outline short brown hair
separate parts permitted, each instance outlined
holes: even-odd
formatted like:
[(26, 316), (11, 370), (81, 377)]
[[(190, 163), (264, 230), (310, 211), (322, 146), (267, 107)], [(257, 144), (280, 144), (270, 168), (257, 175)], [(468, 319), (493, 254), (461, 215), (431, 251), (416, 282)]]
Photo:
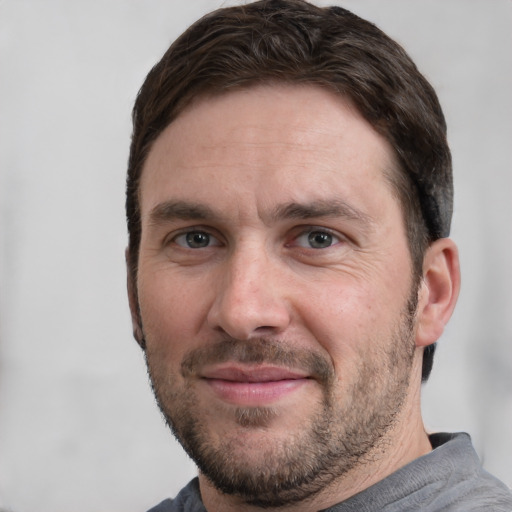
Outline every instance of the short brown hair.
[[(387, 140), (394, 151), (398, 167), (388, 176), (402, 207), (415, 278), (421, 277), (424, 252), (432, 240), (449, 235), (453, 198), (451, 158), (446, 139), (446, 126), (442, 110), (434, 90), (402, 48), (373, 24), (340, 7), (320, 8), (302, 0), (261, 0), (249, 4), (219, 9), (201, 18), (179, 37), (150, 72), (139, 92), (133, 111), (133, 131), (128, 168), (126, 209), (129, 235), (129, 265), (132, 278), (136, 276), (141, 232), (139, 204), (139, 184), (143, 166), (153, 143), (167, 126), (196, 98), (263, 83), (289, 83), (312, 84), (327, 88), (349, 99), (369, 123)], [(424, 381), (430, 372), (434, 349), (432, 345), (424, 354), (423, 375)]]

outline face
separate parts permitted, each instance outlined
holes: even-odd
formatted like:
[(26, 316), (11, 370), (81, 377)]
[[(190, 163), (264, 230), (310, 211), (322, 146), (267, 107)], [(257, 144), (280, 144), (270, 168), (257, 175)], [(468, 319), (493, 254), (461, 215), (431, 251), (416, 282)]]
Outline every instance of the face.
[(205, 476), (220, 491), (241, 496), (247, 502), (272, 506), (304, 499), (360, 463), (394, 425), (407, 395), (414, 347), (413, 332), (414, 290), (410, 259), (400, 207), (385, 176), (395, 166), (389, 145), (345, 100), (314, 86), (270, 86), (252, 88), (198, 101), (178, 117), (157, 139), (145, 163), (140, 188), (142, 232), (136, 288), (148, 368), (159, 405), (173, 431)]

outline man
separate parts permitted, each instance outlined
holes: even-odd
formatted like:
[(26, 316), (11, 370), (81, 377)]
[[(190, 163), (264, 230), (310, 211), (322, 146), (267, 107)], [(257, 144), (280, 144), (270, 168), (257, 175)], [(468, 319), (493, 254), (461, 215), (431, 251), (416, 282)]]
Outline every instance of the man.
[(466, 434), (426, 434), (420, 411), (420, 387), (431, 371), (435, 344), (455, 306), (460, 282), (457, 248), (448, 237), (452, 210), (452, 173), (444, 119), (435, 93), (403, 50), (373, 25), (338, 7), (322, 9), (300, 0), (265, 0), (213, 12), (189, 28), (170, 48), (148, 76), (137, 98), (127, 184), (127, 211), (130, 240), (127, 255), (129, 296), (135, 337), (143, 349), (157, 401), (170, 428), (199, 468), (199, 475), (173, 500), (165, 500), (152, 511), (253, 511), (263, 509), (305, 511), (512, 510), (510, 490), (483, 470)]

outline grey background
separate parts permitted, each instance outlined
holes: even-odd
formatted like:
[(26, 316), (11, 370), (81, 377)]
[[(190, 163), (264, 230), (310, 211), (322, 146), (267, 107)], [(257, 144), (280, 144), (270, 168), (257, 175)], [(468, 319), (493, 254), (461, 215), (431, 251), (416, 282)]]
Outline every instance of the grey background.
[[(60, 512), (141, 511), (178, 490), (194, 473), (194, 468), (164, 426), (151, 395), (140, 350), (132, 339), (125, 290), (124, 259), (124, 179), (130, 133), (130, 109), (143, 77), (175, 37), (201, 14), (223, 3), (219, 0), (174, 1), (170, 0), (2, 0), (0, 8), (0, 504), (17, 512)], [(469, 430), (488, 469), (512, 485), (512, 301), (512, 241), (510, 196), (512, 189), (512, 2), (508, 0), (349, 0), (338, 3), (373, 21), (404, 45), (438, 91), (447, 117), (455, 167), (456, 199), (453, 235), (461, 250), (463, 286), (457, 311), (441, 341), (432, 377), (424, 390), (424, 416), (430, 430)]]

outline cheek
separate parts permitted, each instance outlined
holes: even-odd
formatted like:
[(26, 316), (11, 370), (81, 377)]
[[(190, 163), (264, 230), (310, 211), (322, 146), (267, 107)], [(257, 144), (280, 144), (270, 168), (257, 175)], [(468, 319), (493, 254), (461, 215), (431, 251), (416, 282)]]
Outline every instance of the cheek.
[(194, 287), (181, 285), (170, 279), (165, 279), (161, 277), (150, 281), (140, 280), (139, 287), (139, 301), (143, 328), (147, 344), (160, 352), (160, 356), (165, 360), (175, 359), (187, 350), (191, 349), (194, 341), (199, 338), (199, 334), (204, 324), (205, 310), (206, 310), (201, 292)]
[(391, 296), (383, 287), (368, 281), (355, 283), (347, 280), (343, 282), (331, 283), (323, 283), (323, 286), (302, 295), (308, 299), (303, 301), (300, 310), (300, 315), (306, 328), (330, 356), (335, 366), (349, 372), (352, 361), (378, 349), (385, 343), (403, 305), (401, 298)]

